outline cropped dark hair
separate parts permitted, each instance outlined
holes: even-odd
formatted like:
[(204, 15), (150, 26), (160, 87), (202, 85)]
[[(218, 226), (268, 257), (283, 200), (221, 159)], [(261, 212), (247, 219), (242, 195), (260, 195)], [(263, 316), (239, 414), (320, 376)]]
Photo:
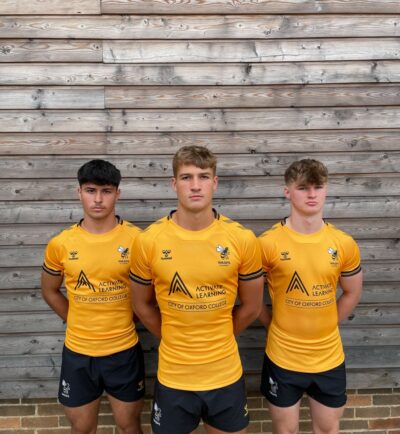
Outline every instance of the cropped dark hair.
[(322, 185), (326, 183), (328, 179), (328, 171), (325, 165), (319, 161), (314, 159), (304, 159), (297, 161), (293, 162), (287, 169), (285, 173), (285, 180), (286, 186), (294, 182), (305, 185)]
[(119, 170), (111, 163), (107, 161), (100, 159), (95, 159), (88, 162), (81, 166), (77, 173), (78, 182), (80, 186), (87, 183), (93, 183), (99, 185), (112, 185), (118, 188), (121, 180), (121, 174)]

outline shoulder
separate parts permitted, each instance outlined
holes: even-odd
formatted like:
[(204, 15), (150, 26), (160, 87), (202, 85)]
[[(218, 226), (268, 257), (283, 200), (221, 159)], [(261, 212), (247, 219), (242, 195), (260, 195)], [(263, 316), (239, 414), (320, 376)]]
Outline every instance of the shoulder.
[(141, 231), (141, 229), (137, 226), (130, 222), (125, 220), (122, 220), (121, 224), (124, 231), (127, 234), (133, 238), (137, 238), (136, 237)]
[(339, 245), (343, 245), (345, 247), (351, 245), (355, 245), (357, 244), (353, 237), (349, 234), (336, 227), (336, 226), (330, 223), (327, 223), (327, 227), (328, 231), (333, 238), (337, 241)]
[(161, 233), (165, 230), (165, 227), (168, 222), (168, 217), (166, 216), (151, 224), (138, 234), (138, 235), (137, 239), (141, 242), (153, 242), (158, 236)]
[(279, 223), (276, 223), (270, 228), (265, 231), (259, 236), (259, 240), (262, 245), (266, 243), (274, 242), (281, 234), (282, 233), (283, 223), (281, 222), (277, 222)]
[(221, 223), (221, 227), (228, 233), (232, 236), (238, 239), (245, 240), (251, 240), (256, 239), (254, 232), (250, 229), (242, 225), (238, 222), (227, 217), (223, 215), (219, 215), (219, 219)]
[(77, 224), (74, 224), (67, 228), (62, 230), (62, 231), (50, 239), (48, 243), (48, 247), (54, 248), (58, 248), (63, 246), (71, 237), (73, 237), (76, 232)]

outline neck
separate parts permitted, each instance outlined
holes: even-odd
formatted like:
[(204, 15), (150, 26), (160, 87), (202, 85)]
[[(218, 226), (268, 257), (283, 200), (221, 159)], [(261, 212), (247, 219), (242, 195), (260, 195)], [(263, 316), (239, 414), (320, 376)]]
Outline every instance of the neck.
[(193, 212), (186, 210), (178, 205), (177, 211), (172, 214), (172, 220), (177, 224), (183, 228), (187, 230), (198, 231), (206, 228), (211, 225), (215, 218), (214, 213), (211, 207), (208, 209), (197, 212)]
[(286, 225), (291, 229), (299, 233), (306, 234), (311, 234), (317, 232), (323, 227), (324, 223), (322, 216), (318, 215), (312, 216), (299, 216), (295, 214), (291, 214), (286, 220)]
[(81, 223), (81, 227), (86, 231), (90, 233), (97, 234), (101, 234), (106, 233), (110, 231), (116, 227), (118, 223), (117, 217), (113, 214), (104, 218), (106, 219), (97, 220), (85, 215)]

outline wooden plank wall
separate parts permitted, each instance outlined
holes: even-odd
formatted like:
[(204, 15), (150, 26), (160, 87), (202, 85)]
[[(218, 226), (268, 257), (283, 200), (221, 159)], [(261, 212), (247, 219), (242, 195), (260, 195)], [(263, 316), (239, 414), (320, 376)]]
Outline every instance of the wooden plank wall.
[[(348, 359), (350, 388), (400, 387), (400, 251), (399, 247), (400, 207), (400, 1), (273, 0), (175, 0), (1, 0), (0, 9), (0, 398), (55, 396), (64, 326), (40, 299), (39, 279), (43, 250), (49, 238), (81, 217), (80, 206), (76, 199), (75, 171), (83, 162), (94, 157), (107, 158), (121, 168), (124, 177), (119, 214), (143, 226), (169, 212), (175, 201), (169, 185), (171, 155), (183, 144), (205, 144), (219, 155), (220, 187), (215, 199), (217, 210), (243, 222), (258, 234), (288, 213), (288, 207), (282, 197), (282, 175), (286, 166), (296, 158), (315, 157), (326, 163), (332, 175), (326, 217), (359, 240), (365, 273), (365, 290), (362, 302), (342, 328)], [(264, 333), (256, 324), (239, 338), (249, 388), (256, 389), (261, 363)], [(155, 373), (155, 340), (142, 331), (150, 377)]]

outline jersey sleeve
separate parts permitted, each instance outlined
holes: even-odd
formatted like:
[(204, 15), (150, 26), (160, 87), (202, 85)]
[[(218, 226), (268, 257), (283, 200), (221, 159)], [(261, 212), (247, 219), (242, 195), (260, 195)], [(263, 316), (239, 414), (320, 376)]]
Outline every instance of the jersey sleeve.
[(242, 262), (239, 268), (239, 280), (242, 281), (252, 280), (262, 276), (263, 274), (261, 259), (260, 247), (256, 237), (251, 230), (245, 230), (245, 241), (243, 247), (243, 251)]
[(129, 278), (133, 281), (140, 284), (148, 286), (152, 284), (152, 274), (150, 266), (150, 257), (151, 251), (149, 247), (149, 241), (145, 238), (144, 233), (140, 233), (136, 238), (133, 245), (133, 248), (131, 257)]
[(64, 267), (62, 261), (62, 246), (57, 236), (56, 238), (51, 239), (46, 248), (44, 257), (44, 261), (42, 267), (43, 270), (49, 274), (55, 276), (61, 276), (64, 271)]
[(272, 260), (273, 257), (272, 244), (270, 241), (270, 236), (269, 238), (268, 233), (263, 233), (258, 239), (258, 240), (260, 247), (261, 252), (262, 268), (264, 273), (267, 273), (271, 271), (273, 261)]
[(341, 277), (349, 277), (359, 273), (361, 270), (361, 257), (359, 248), (357, 244), (353, 238), (349, 237), (344, 244), (343, 253), (343, 261), (341, 271)]

